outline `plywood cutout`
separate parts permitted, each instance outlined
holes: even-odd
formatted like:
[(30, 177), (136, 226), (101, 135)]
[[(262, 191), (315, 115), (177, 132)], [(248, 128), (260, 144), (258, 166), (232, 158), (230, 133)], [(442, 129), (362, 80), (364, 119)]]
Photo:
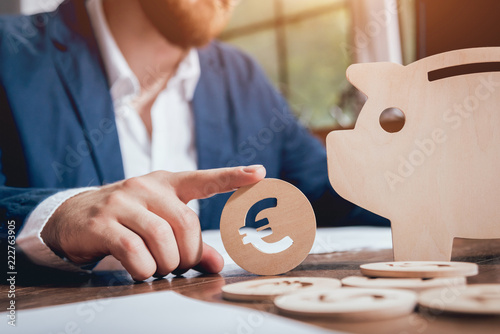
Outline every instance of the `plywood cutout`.
[(488, 315), (500, 315), (500, 284), (477, 284), (457, 289), (458, 293), (452, 298), (442, 298), (449, 293), (449, 288), (438, 288), (426, 291), (420, 295), (418, 301), (421, 308), (430, 310), (432, 314), (437, 314), (445, 312), (465, 314)]
[(361, 273), (367, 276), (374, 277), (397, 278), (437, 278), (442, 277), (473, 276), (478, 274), (478, 265), (474, 263), (460, 262), (419, 261), (412, 262), (384, 262), (364, 264), (360, 266)]
[[(298, 266), (307, 256), (314, 242), (316, 231), (316, 220), (311, 204), (300, 190), (287, 182), (275, 179), (265, 179), (256, 184), (240, 188), (229, 199), (222, 212), (220, 227), (221, 235), (224, 246), (230, 257), (240, 266), (247, 271), (260, 275), (276, 275), (284, 273)], [(262, 225), (255, 230), (242, 230), (245, 226), (247, 215), (252, 207), (258, 203), (268, 199), (276, 199), (275, 206), (271, 206), (261, 210), (252, 220)]]
[(351, 276), (342, 279), (342, 283), (344, 286), (360, 288), (383, 289), (403, 289), (410, 290), (417, 292), (439, 287), (465, 287), (467, 282), (465, 277), (428, 278), (381, 278), (369, 277)]
[(279, 312), (287, 315), (296, 316), (328, 317), (330, 319), (334, 319), (348, 321), (369, 321), (393, 318), (407, 315), (413, 312), (417, 301), (417, 294), (411, 291), (388, 289), (340, 288), (342, 289), (329, 289), (309, 291), (300, 291), (291, 293), (278, 297), (273, 301)]
[(224, 299), (235, 301), (272, 301), (276, 297), (288, 293), (298, 291), (313, 291), (319, 289), (331, 289), (340, 288), (341, 284), (340, 280), (334, 278), (312, 277), (282, 277), (278, 278), (269, 278), (252, 280), (230, 284), (222, 287), (222, 295)]
[[(334, 131), (327, 136), (328, 165), (330, 182), (338, 193), (351, 202), (389, 219), (392, 227), (394, 257), (396, 261), (426, 260), (431, 261), (450, 261), (453, 238), (489, 239), (500, 238), (500, 179), (497, 174), (500, 169), (500, 72), (500, 48), (477, 48), (450, 52), (430, 57), (405, 66), (390, 63), (353, 64), (347, 71), (348, 80), (368, 97), (353, 130)], [(385, 132), (379, 121), (380, 113), (389, 108), (398, 108), (405, 114), (405, 125), (398, 133)]]

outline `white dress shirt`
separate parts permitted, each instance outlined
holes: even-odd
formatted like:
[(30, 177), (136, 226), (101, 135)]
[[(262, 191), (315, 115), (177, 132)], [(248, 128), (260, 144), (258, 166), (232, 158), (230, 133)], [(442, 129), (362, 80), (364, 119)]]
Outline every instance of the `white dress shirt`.
[[(147, 85), (152, 83), (155, 75), (155, 69), (152, 65), (144, 64), (149, 76), (142, 78), (142, 83), (133, 73), (115, 41), (108, 26), (102, 5), (102, 0), (88, 0), (87, 7), (91, 22), (105, 66), (114, 107), (116, 123), (123, 163), (125, 178), (144, 175), (154, 171), (163, 170), (173, 172), (197, 170), (193, 112), (191, 104), (200, 75), (200, 65), (197, 51), (192, 49), (179, 66), (176, 72), (154, 102), (151, 111), (153, 129), (150, 137), (142, 120), (132, 102), (141, 94), (141, 84)], [(68, 199), (82, 192), (98, 188), (79, 188), (60, 192), (48, 198), (37, 206), (28, 218), (17, 239), (17, 243), (31, 260), (38, 264), (65, 270), (80, 270), (80, 268), (54, 254), (44, 243), (40, 235), (43, 228), (57, 208)], [(198, 201), (192, 201), (188, 204), (197, 214), (199, 210)]]

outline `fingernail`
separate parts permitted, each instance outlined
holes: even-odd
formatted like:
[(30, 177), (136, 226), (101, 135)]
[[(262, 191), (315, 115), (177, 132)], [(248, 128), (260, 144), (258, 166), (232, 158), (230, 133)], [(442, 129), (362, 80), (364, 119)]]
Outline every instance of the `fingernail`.
[(248, 166), (243, 168), (243, 171), (246, 173), (253, 173), (262, 168), (263, 168), (263, 165), (251, 165), (253, 166)]

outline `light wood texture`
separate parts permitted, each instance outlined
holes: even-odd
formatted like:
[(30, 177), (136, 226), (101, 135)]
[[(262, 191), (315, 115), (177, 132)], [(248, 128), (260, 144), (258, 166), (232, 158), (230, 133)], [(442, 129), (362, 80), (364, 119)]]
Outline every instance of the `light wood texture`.
[(418, 292), (439, 287), (462, 287), (466, 285), (466, 277), (434, 278), (429, 279), (417, 278), (379, 278), (355, 276), (351, 276), (342, 279), (342, 284), (349, 287), (370, 288), (374, 289), (378, 288), (391, 289), (406, 289)]
[(419, 305), (423, 308), (430, 310), (430, 313), (448, 312), (466, 314), (493, 315), (500, 315), (500, 284), (481, 284), (479, 285), (472, 285), (454, 290), (454, 292), (441, 288), (429, 290), (423, 293), (419, 297)]
[(300, 291), (284, 295), (276, 298), (274, 303), (278, 310), (284, 314), (295, 316), (306, 316), (327, 317), (334, 319), (348, 321), (364, 321), (379, 320), (399, 317), (407, 315), (413, 312), (417, 302), (417, 296), (414, 292), (401, 290), (389, 289), (340, 288), (342, 289), (334, 289), (310, 291)]
[(376, 263), (364, 264), (360, 266), (360, 270), (364, 275), (372, 277), (399, 278), (434, 278), (445, 277), (468, 276), (473, 276), (478, 274), (478, 267), (476, 263), (454, 262), (424, 261), (413, 261), (411, 262), (394, 262)]
[(222, 287), (222, 298), (235, 301), (272, 301), (276, 297), (288, 293), (296, 291), (311, 291), (317, 289), (333, 289), (341, 287), (340, 280), (332, 278), (308, 277), (282, 277), (278, 278), (271, 278), (252, 280), (230, 284)]
[[(316, 220), (311, 204), (299, 189), (288, 183), (277, 179), (265, 179), (256, 184), (240, 188), (230, 198), (223, 209), (220, 226), (221, 235), (224, 246), (230, 257), (240, 266), (247, 271), (260, 275), (278, 275), (291, 270), (300, 264), (306, 257), (311, 249), (314, 242), (316, 231)], [(250, 208), (259, 201), (269, 198), (277, 198), (277, 206), (263, 210), (257, 214), (256, 221), (268, 218), (269, 224), (256, 230), (272, 229), (272, 234), (261, 238), (264, 243), (276, 243), (288, 239), (294, 242), (282, 252), (268, 254), (262, 252), (251, 243), (244, 244), (243, 237), (240, 233), (239, 229), (245, 226), (245, 218)]]
[[(191, 271), (180, 277), (168, 276), (161, 279), (151, 279), (137, 285), (126, 272), (102, 272), (89, 275), (66, 274), (41, 268), (23, 267), (18, 264), (16, 283), (16, 303), (19, 319), (23, 317), (23, 312), (28, 309), (78, 302), (88, 301), (89, 307), (100, 306), (92, 301), (102, 298), (131, 295), (170, 290), (194, 299), (237, 306), (277, 314), (277, 310), (272, 303), (265, 302), (255, 303), (237, 303), (222, 299), (221, 290), (223, 285), (258, 278), (242, 269), (228, 266), (220, 275), (204, 275)], [(364, 334), (487, 334), (495, 333), (500, 327), (500, 317), (488, 318), (453, 317), (434, 314), (413, 313), (405, 317), (367, 322), (341, 322), (326, 318), (300, 318), (301, 321), (328, 329), (351, 333)], [(359, 266), (364, 263), (389, 261), (392, 257), (392, 250), (363, 250), (319, 255), (309, 255), (302, 264), (283, 276), (288, 277), (330, 277), (339, 279), (360, 274)], [(455, 239), (452, 258), (457, 261), (475, 262), (479, 264), (479, 274), (468, 278), (468, 284), (500, 283), (500, 240), (488, 240), (484, 241)], [(0, 287), (0, 305), (8, 305), (9, 301), (8, 295), (9, 287), (4, 280)], [(54, 333), (64, 328), (67, 319), (50, 319), (54, 324)], [(74, 321), (82, 321), (77, 316)]]
[[(405, 66), (391, 63), (356, 64), (349, 67), (347, 74), (348, 80), (368, 97), (353, 130), (335, 131), (328, 135), (327, 144), (329, 175), (332, 186), (343, 198), (391, 220), (395, 261), (424, 260), (450, 261), (453, 238), (489, 239), (500, 238), (500, 179), (497, 174), (500, 169), (500, 72), (474, 73), (429, 81), (429, 72), (459, 65), (500, 62), (500, 48), (477, 48), (450, 52), (430, 57)], [(401, 131), (389, 134), (380, 126), (379, 117), (384, 110), (392, 107), (399, 108), (405, 114), (405, 124)]]

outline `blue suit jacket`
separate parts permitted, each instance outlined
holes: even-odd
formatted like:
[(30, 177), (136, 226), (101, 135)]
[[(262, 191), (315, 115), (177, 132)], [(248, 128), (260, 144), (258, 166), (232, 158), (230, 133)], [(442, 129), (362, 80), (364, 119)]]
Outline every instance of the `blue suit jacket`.
[[(123, 179), (124, 174), (109, 86), (83, 0), (74, 0), (63, 3), (56, 12), (31, 16), (5, 17), (0, 19), (0, 216), (2, 223), (2, 236), (6, 233), (4, 222), (15, 218), (17, 228), (21, 227), (25, 219), (35, 206), (47, 197), (62, 189), (106, 184)], [(313, 201), (329, 190), (325, 149), (290, 115), (286, 102), (273, 88), (257, 65), (249, 57), (225, 45), (215, 42), (200, 51), (201, 77), (195, 92), (193, 103), (199, 169), (205, 169), (240, 165), (263, 164), (266, 168), (268, 177), (284, 179), (296, 185)], [(230, 194), (222, 194), (200, 202), (200, 219), (203, 229), (218, 228), (221, 211)], [(339, 209), (344, 217), (346, 209)]]

